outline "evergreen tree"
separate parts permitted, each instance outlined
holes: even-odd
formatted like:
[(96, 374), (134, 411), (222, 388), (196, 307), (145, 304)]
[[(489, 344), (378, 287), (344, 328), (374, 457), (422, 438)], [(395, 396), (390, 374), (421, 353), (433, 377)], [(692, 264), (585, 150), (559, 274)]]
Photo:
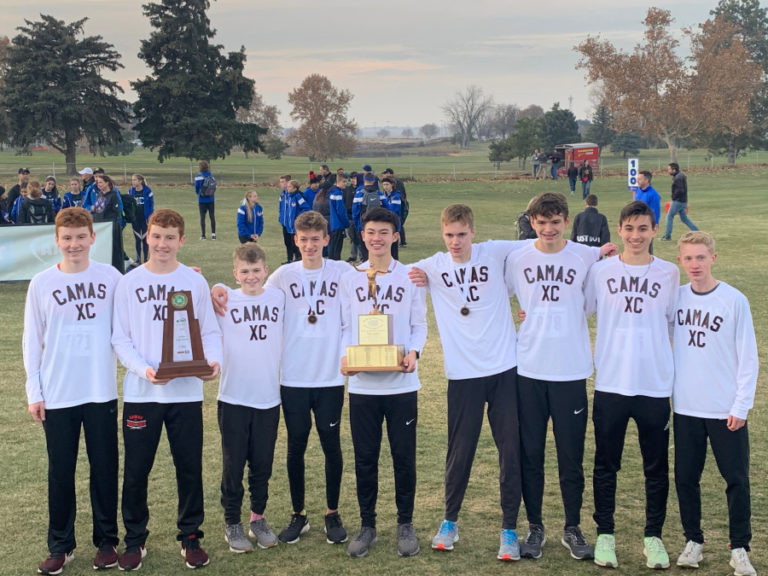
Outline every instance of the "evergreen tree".
[(0, 85), (0, 99), (7, 113), (7, 123), (13, 144), (25, 149), (35, 141), (42, 139), (65, 155), (68, 174), (74, 174), (76, 169), (77, 142), (84, 137), (94, 151), (121, 140), (121, 123), (128, 122), (127, 103), (117, 96), (123, 91), (117, 84), (102, 77), (104, 70), (115, 71), (121, 67), (120, 56), (111, 44), (103, 41), (101, 36), (84, 36), (83, 26), (86, 18), (68, 24), (49, 15), (41, 15), (41, 21), (25, 21), (26, 25), (18, 28), (20, 32), (6, 49), (3, 61), (3, 81)]
[(601, 103), (597, 107), (592, 118), (592, 122), (585, 132), (584, 137), (586, 141), (592, 142), (598, 145), (601, 151), (612, 142), (617, 133), (610, 127), (611, 120), (611, 116), (610, 112), (605, 104)]
[(574, 114), (569, 110), (560, 108), (559, 103), (555, 103), (551, 110), (547, 111), (538, 121), (539, 131), (545, 150), (552, 151), (556, 145), (580, 142), (580, 137), (578, 127)]
[(132, 83), (139, 97), (133, 108), (139, 121), (136, 127), (144, 146), (158, 150), (159, 161), (172, 157), (185, 157), (193, 160), (225, 157), (235, 145), (246, 151), (259, 151), (262, 147), (260, 136), (266, 131), (255, 123), (237, 121), (236, 110), (250, 107), (254, 92), (254, 82), (242, 75), (246, 58), (244, 46), (238, 52), (222, 53), (223, 46), (211, 43), (215, 33), (206, 14), (211, 2), (207, 0), (163, 0), (142, 6), (153, 30), (148, 40), (142, 40), (139, 55), (153, 71), (152, 75)]

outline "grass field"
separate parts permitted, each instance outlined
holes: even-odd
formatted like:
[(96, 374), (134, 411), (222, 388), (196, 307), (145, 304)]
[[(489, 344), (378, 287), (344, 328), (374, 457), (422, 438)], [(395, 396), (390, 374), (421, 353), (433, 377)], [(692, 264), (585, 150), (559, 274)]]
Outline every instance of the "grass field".
[[(297, 545), (240, 555), (230, 554), (223, 538), (223, 514), (219, 502), (220, 448), (215, 409), (216, 383), (206, 383), (204, 467), (207, 536), (204, 545), (213, 559), (206, 573), (235, 575), (270, 574), (503, 574), (591, 575), (601, 570), (593, 564), (573, 561), (558, 541), (563, 519), (552, 440), (549, 444), (544, 506), (550, 537), (542, 559), (510, 565), (495, 560), (500, 524), (496, 453), (486, 424), (460, 519), (461, 540), (453, 553), (439, 554), (429, 550), (429, 542), (442, 518), (446, 399), (440, 341), (430, 309), (430, 334), (419, 368), (422, 384), (418, 438), (418, 480), (414, 521), (423, 551), (413, 559), (397, 558), (391, 461), (384, 446), (380, 479), (378, 543), (366, 559), (350, 560), (341, 548), (327, 545), (323, 534), (324, 486), (321, 452), (316, 435), (311, 437), (307, 455), (307, 508), (312, 529)], [(768, 349), (768, 301), (762, 292), (768, 283), (764, 234), (768, 205), (765, 197), (768, 167), (693, 173), (689, 176), (691, 220), (717, 237), (719, 255), (715, 275), (741, 289), (751, 301), (762, 362), (755, 409), (750, 414), (752, 461), (753, 562), (758, 572), (768, 570), (768, 485), (768, 401), (765, 372)], [(0, 350), (4, 368), (0, 382), (0, 391), (9, 403), (0, 414), (0, 464), (0, 515), (6, 528), (0, 542), (0, 575), (31, 574), (46, 554), (46, 457), (42, 430), (27, 414), (20, 344), (26, 283), (2, 285)], [(418, 183), (408, 185), (411, 213), (407, 224), (408, 248), (401, 250), (401, 260), (407, 264), (443, 248), (439, 232), (439, 213), (447, 203), (464, 202), (474, 207), (478, 240), (512, 238), (515, 217), (534, 194), (545, 191), (567, 191), (567, 183), (521, 181)], [(187, 218), (187, 242), (179, 256), (183, 262), (200, 266), (210, 284), (231, 281), (231, 253), (236, 243), (235, 212), (244, 192), (243, 186), (229, 187), (224, 184), (217, 193), (218, 241), (200, 242), (196, 199), (189, 188), (155, 185), (156, 207), (173, 207)], [(167, 444), (162, 442), (150, 481), (151, 534), (142, 574), (161, 575), (186, 573), (174, 538), (176, 497), (174, 475)], [(644, 512), (643, 478), (634, 427), (630, 427), (618, 489), (617, 546), (621, 573), (636, 574), (645, 571), (642, 555)], [(727, 514), (723, 483), (710, 456), (703, 478), (705, 557), (699, 575), (728, 575)], [(81, 449), (78, 484), (77, 557), (64, 574), (92, 574), (87, 461)], [(285, 468), (285, 435), (281, 424), (266, 518), (279, 530), (289, 518), (290, 506)], [(265, 187), (259, 189), (266, 222), (262, 243), (272, 269), (285, 259), (277, 217), (277, 190)], [(345, 457), (341, 514), (350, 533), (359, 527), (348, 420), (342, 419), (342, 439)], [(620, 207), (629, 200), (624, 178), (597, 179), (592, 186), (614, 232)], [(587, 480), (582, 522), (585, 534), (594, 542), (591, 470), (595, 443), (589, 425), (585, 461)], [(673, 561), (684, 545), (673, 487), (669, 499), (665, 541)], [(676, 255), (673, 243), (655, 243), (656, 256), (670, 260)], [(665, 201), (669, 192), (669, 176), (660, 174), (654, 183)], [(571, 203), (572, 216), (582, 209), (579, 191)], [(281, 164), (271, 174), (299, 169)], [(521, 510), (519, 529), (525, 533), (525, 512)], [(674, 238), (686, 229), (676, 220)]]

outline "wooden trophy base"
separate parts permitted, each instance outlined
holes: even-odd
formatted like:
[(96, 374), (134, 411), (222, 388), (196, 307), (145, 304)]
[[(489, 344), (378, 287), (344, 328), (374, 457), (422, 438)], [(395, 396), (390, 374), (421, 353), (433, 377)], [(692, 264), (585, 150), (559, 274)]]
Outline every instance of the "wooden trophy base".
[(405, 354), (403, 345), (360, 345), (347, 347), (347, 370), (357, 372), (404, 371), (402, 364)]
[(183, 377), (195, 377), (204, 378), (210, 376), (213, 370), (209, 364), (204, 360), (191, 360), (193, 361), (170, 362), (161, 362), (156, 373), (156, 378), (160, 380), (166, 380)]

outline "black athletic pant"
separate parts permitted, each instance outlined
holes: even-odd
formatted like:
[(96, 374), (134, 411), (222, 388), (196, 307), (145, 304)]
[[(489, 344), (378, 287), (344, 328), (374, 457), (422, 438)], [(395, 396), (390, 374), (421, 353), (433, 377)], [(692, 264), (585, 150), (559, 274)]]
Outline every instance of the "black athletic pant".
[(113, 220), (112, 225), (112, 252), (111, 254), (112, 266), (122, 273), (125, 273), (125, 255), (123, 247), (123, 239), (122, 228), (119, 222)]
[(287, 258), (287, 262), (289, 262), (301, 260), (301, 255), (298, 248), (295, 244), (294, 238), (294, 234), (289, 232), (284, 226), (283, 229), (283, 236), (284, 244), (286, 248)]
[(403, 224), (402, 226), (401, 224), (400, 237), (400, 246), (404, 246), (407, 244), (406, 237), (406, 231)]
[(751, 509), (749, 471), (749, 441), (747, 425), (736, 431), (727, 430), (727, 420), (691, 417), (674, 413), (675, 467), (675, 482), (678, 496), (681, 519), (686, 540), (704, 544), (704, 537), (701, 527), (701, 503), (700, 480), (705, 463), (708, 437), (720, 473), (726, 482), (726, 493), (729, 515), (729, 536), (732, 549), (744, 547), (748, 551), (751, 538)]
[(305, 388), (281, 386), (281, 399), (287, 434), (287, 453), (286, 460), (293, 512), (299, 513), (305, 509), (305, 466), (304, 457), (312, 424), (312, 413), (314, 413), (315, 425), (325, 457), (326, 502), (328, 510), (336, 510), (338, 506), (343, 466), (343, 460), (340, 441), (340, 421), (344, 398), (344, 386)]
[(448, 381), (448, 443), (445, 478), (445, 519), (456, 522), (466, 491), (482, 425), (486, 403), (491, 431), (498, 451), (500, 495), (503, 529), (516, 529), (521, 498), (520, 447), (517, 399), (517, 382), (516, 367), (499, 374), (478, 378)]
[(216, 234), (215, 206), (215, 202), (208, 202), (206, 203), (198, 203), (200, 218), (201, 235), (205, 237), (206, 233), (205, 216), (207, 212), (209, 215), (211, 227), (211, 233)]
[(177, 540), (192, 535), (202, 539), (204, 533), (199, 529), (204, 519), (202, 472), (202, 453), (203, 435), (202, 402), (168, 403), (133, 403), (125, 402), (123, 416), (124, 460), (124, 474), (122, 494), (122, 508), (123, 522), (126, 529), (125, 542), (126, 548), (144, 545), (148, 535), (149, 510), (147, 503), (147, 485), (164, 424), (175, 468), (178, 497)]
[(227, 525), (234, 525), (241, 522), (241, 512), (244, 493), (243, 482), (243, 473), (246, 461), (248, 465), (248, 480), (250, 499), (250, 510), (258, 514), (264, 514), (268, 498), (268, 486), (271, 475), (280, 414), (280, 407), (260, 409), (218, 401), (217, 409), (218, 421), (222, 443), (222, 460), (221, 503), (224, 509), (225, 521)]
[(398, 524), (411, 523), (413, 514), (416, 478), (416, 436), (418, 395), (416, 391), (407, 393), (388, 395), (349, 394), (351, 431), (354, 450), (358, 500), (362, 526), (376, 528), (376, 507), (378, 491), (378, 470), (383, 421), (387, 421), (387, 431), (394, 471), (395, 497)]
[(90, 470), (90, 499), (93, 517), (92, 543), (97, 547), (104, 543), (115, 546), (119, 543), (117, 519), (118, 468), (117, 414), (117, 400), (102, 403), (90, 403), (66, 408), (46, 410), (43, 423), (48, 455), (48, 508), (49, 512), (48, 545), (50, 553), (68, 553), (76, 547), (75, 530), (76, 504), (75, 477), (81, 426), (83, 430)]
[(341, 229), (330, 232), (329, 252), (329, 258), (333, 260), (340, 260), (342, 252), (343, 244), (345, 233), (345, 229)]
[[(148, 231), (146, 221), (141, 217), (139, 222), (134, 222), (132, 225), (135, 244), (136, 256), (137, 254), (136, 263), (139, 264), (148, 260), (149, 256), (148, 245), (146, 236)], [(143, 253), (143, 260), (142, 257), (142, 251)]]
[(558, 466), (560, 488), (565, 512), (565, 526), (579, 526), (584, 486), (583, 460), (585, 436), (588, 416), (588, 405), (585, 380), (555, 382), (545, 381), (518, 376), (518, 391), (521, 446), (522, 490), (528, 521), (533, 524), (543, 524), (542, 509), (545, 474), (544, 467), (548, 420), (552, 418)]
[(669, 485), (668, 447), (670, 420), (670, 407), (669, 398), (657, 398), (645, 396), (626, 396), (619, 394), (596, 391), (594, 396), (593, 415), (596, 448), (593, 481), (595, 511), (593, 515), (598, 534), (613, 534), (615, 530), (614, 520), (617, 473), (620, 469), (627, 425), (631, 417), (636, 422), (645, 478), (646, 508), (645, 537), (661, 537), (665, 519)]

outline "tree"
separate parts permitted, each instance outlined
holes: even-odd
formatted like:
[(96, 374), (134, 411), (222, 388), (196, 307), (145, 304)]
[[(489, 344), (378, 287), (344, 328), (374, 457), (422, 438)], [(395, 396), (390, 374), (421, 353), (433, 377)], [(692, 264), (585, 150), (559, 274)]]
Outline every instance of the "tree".
[(543, 107), (533, 104), (528, 106), (524, 109), (519, 112), (518, 117), (519, 119), (524, 118), (531, 118), (535, 119), (543, 116), (544, 112)]
[[(5, 69), (4, 64), (10, 43), (8, 36), (0, 36), (0, 100), (2, 97), (4, 83)], [(9, 137), (8, 124), (8, 116), (5, 106), (0, 105), (0, 150), (2, 150), (4, 143), (8, 141)]]
[(429, 140), (438, 134), (439, 130), (438, 126), (432, 123), (429, 123), (424, 125), (419, 129), (419, 133), (427, 140)]
[[(756, 69), (746, 60), (743, 44), (733, 34), (731, 42), (722, 42), (724, 23), (716, 22), (703, 28), (701, 35), (686, 30), (692, 44), (690, 66), (677, 54), (678, 42), (668, 29), (673, 20), (668, 10), (649, 8), (645, 20), (645, 43), (636, 45), (632, 53), (623, 53), (608, 42), (590, 37), (574, 48), (582, 56), (576, 67), (585, 69), (588, 83), (601, 83), (606, 105), (613, 116), (615, 129), (622, 131), (635, 130), (648, 137), (659, 138), (668, 145), (671, 161), (676, 161), (679, 141), (705, 131), (730, 130), (744, 122), (744, 107), (733, 105), (734, 92), (729, 88), (736, 85), (742, 90), (751, 84)], [(710, 55), (702, 46), (718, 49)], [(755, 92), (741, 92), (740, 99), (744, 101), (744, 95)]]
[(750, 62), (750, 55), (740, 37), (737, 26), (719, 17), (701, 24), (698, 32), (690, 31), (693, 59), (696, 64), (696, 74), (693, 88), (695, 92), (698, 112), (706, 118), (695, 135), (712, 149), (717, 147), (727, 154), (729, 163), (733, 164), (741, 148), (748, 144), (743, 135), (755, 134), (755, 120), (762, 121), (751, 114), (762, 84), (762, 68), (755, 62)]
[(541, 118), (528, 117), (520, 118), (516, 123), (514, 132), (510, 138), (512, 144), (511, 148), (514, 156), (518, 158), (522, 168), (525, 168), (526, 161), (531, 153), (538, 147), (541, 147), (540, 136), (540, 126)]
[(576, 120), (574, 114), (569, 110), (560, 108), (559, 103), (555, 103), (551, 110), (547, 111), (538, 121), (539, 134), (544, 148), (551, 151), (557, 144), (571, 143), (580, 141), (580, 137)]
[(390, 132), (387, 128), (382, 128), (377, 131), (377, 137), (382, 139), (386, 139), (390, 136)]
[(635, 155), (639, 154), (640, 148), (643, 142), (640, 136), (632, 132), (623, 132), (616, 135), (611, 144), (611, 152), (616, 153), (621, 152), (624, 158), (626, 159), (628, 154)]
[(759, 0), (720, 0), (718, 6), (709, 13), (713, 16), (720, 17), (737, 27), (743, 43), (750, 55), (752, 61), (760, 65), (763, 71), (760, 89), (753, 95), (750, 105), (750, 117), (752, 125), (744, 132), (737, 134), (712, 135), (706, 143), (713, 153), (725, 152), (734, 157), (737, 151), (749, 147), (757, 148), (766, 147), (768, 136), (768, 9), (760, 6)]
[(353, 95), (347, 90), (339, 90), (333, 86), (328, 78), (319, 74), (313, 74), (306, 77), (300, 86), (289, 93), (288, 100), (293, 107), (290, 113), (291, 118), (302, 123), (290, 138), (295, 144), (300, 155), (307, 155), (311, 161), (322, 161), (349, 156), (354, 150), (356, 143), (355, 135), (358, 125), (352, 120), (347, 118), (348, 111)]
[(457, 92), (454, 98), (443, 105), (443, 111), (453, 128), (455, 136), (462, 148), (467, 148), (470, 142), (478, 136), (478, 128), (483, 117), (493, 105), (492, 98), (485, 96), (481, 88), (471, 85), (466, 88), (464, 92)]
[(215, 35), (206, 13), (211, 3), (207, 0), (161, 0), (143, 5), (143, 10), (153, 29), (148, 39), (142, 40), (139, 56), (152, 69), (152, 75), (131, 83), (139, 98), (133, 108), (139, 121), (136, 127), (144, 146), (158, 150), (159, 162), (171, 157), (184, 157), (194, 160), (226, 157), (234, 146), (240, 146), (245, 151), (259, 151), (262, 147), (260, 136), (266, 131), (254, 122), (238, 122), (236, 111), (240, 108), (250, 108), (254, 92), (254, 82), (242, 75), (246, 58), (244, 46), (238, 52), (222, 53), (223, 46), (210, 43)]
[[(238, 122), (246, 124), (255, 124), (266, 130), (263, 139), (263, 150), (270, 159), (280, 159), (282, 154), (289, 145), (281, 138), (283, 131), (279, 121), (279, 109), (273, 105), (266, 105), (263, 100), (261, 94), (254, 90), (253, 96), (250, 106), (246, 108), (239, 108), (236, 112), (236, 117)], [(246, 149), (244, 152), (246, 159), (248, 156), (248, 152)]]
[(409, 127), (404, 129), (401, 132), (401, 137), (404, 138), (413, 138), (414, 134), (413, 129)]
[(3, 64), (3, 82), (0, 88), (0, 99), (7, 114), (8, 129), (13, 143), (24, 149), (36, 140), (42, 139), (65, 155), (68, 173), (75, 174), (77, 142), (84, 137), (94, 150), (121, 139), (121, 123), (128, 122), (127, 103), (117, 96), (123, 91), (115, 82), (103, 79), (104, 70), (115, 71), (121, 67), (120, 57), (111, 44), (103, 41), (101, 36), (84, 36), (83, 28), (86, 18), (68, 24), (49, 15), (41, 15), (41, 21), (25, 21), (26, 25), (18, 28), (20, 32), (7, 48)]
[(616, 133), (610, 126), (612, 118), (607, 106), (601, 102), (596, 108), (592, 118), (592, 122), (585, 132), (583, 137), (587, 141), (592, 142), (598, 145), (601, 151), (612, 142), (616, 135)]
[(512, 132), (521, 110), (516, 106), (511, 104), (503, 104), (494, 107), (490, 121), (491, 135), (500, 137), (502, 139), (506, 139)]

